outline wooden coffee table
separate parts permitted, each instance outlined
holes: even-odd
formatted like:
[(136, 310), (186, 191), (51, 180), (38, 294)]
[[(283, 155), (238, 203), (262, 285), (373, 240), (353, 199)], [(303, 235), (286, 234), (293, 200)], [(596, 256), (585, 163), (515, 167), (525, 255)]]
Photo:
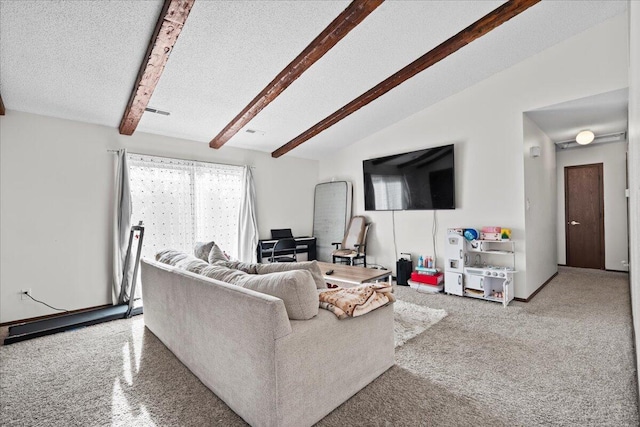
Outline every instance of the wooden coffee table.
[[(351, 287), (360, 285), (364, 283), (380, 280), (388, 280), (390, 286), (392, 283), (392, 272), (389, 270), (385, 270), (352, 266), (341, 264), (336, 264), (317, 261), (322, 272), (325, 282), (334, 283), (344, 287)], [(329, 275), (325, 273), (330, 270), (334, 270), (333, 274)]]

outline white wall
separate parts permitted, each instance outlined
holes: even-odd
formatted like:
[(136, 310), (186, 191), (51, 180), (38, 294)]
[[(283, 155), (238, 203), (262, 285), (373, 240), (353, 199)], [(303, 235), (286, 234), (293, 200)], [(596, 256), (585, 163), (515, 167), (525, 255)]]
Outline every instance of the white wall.
[(557, 230), (557, 262), (562, 265), (566, 264), (565, 213), (565, 196), (564, 167), (598, 163), (603, 163), (605, 258), (605, 268), (611, 270), (628, 271), (626, 264), (628, 260), (627, 202), (625, 195), (626, 183), (626, 142), (619, 142), (562, 150), (557, 152)]
[[(532, 294), (540, 284), (544, 283), (557, 272), (557, 249), (556, 242), (557, 238), (556, 215), (557, 210), (556, 201), (556, 164), (555, 145), (545, 133), (525, 114), (524, 119), (524, 148), (525, 204), (525, 239), (526, 261), (526, 294)], [(540, 157), (531, 157), (530, 148), (534, 146), (540, 147)]]
[[(512, 228), (517, 250), (515, 296), (526, 299), (541, 283), (525, 284), (527, 269), (524, 244), (525, 232), (523, 136), (523, 112), (562, 102), (626, 87), (628, 82), (628, 54), (627, 17), (621, 15), (583, 32), (418, 113), (321, 160), (320, 165), (320, 179), (334, 178), (351, 180), (354, 184), (354, 212), (368, 215), (374, 224), (367, 248), (373, 262), (396, 268), (390, 212), (365, 212), (363, 205), (362, 159), (452, 143), (456, 143), (456, 211), (437, 211), (439, 227), (437, 238), (439, 262), (441, 268), (445, 233), (447, 227), (495, 225)], [(426, 211), (396, 212), (397, 247), (399, 252), (411, 252), (416, 256), (433, 252), (431, 241), (432, 212)]]
[[(635, 336), (635, 343), (636, 353), (640, 347), (640, 2), (629, 1), (630, 44), (629, 113), (629, 130), (628, 134), (629, 144), (628, 152), (629, 174), (629, 185), (630, 195), (629, 199), (630, 247), (630, 280)], [(640, 357), (636, 354), (638, 380), (638, 385), (640, 393)]]
[(261, 237), (268, 237), (270, 228), (291, 227), (296, 235), (310, 235), (312, 231), (313, 195), (318, 175), (318, 162), (286, 156), (276, 160), (267, 153), (223, 147), (219, 150), (210, 149), (207, 144), (137, 132), (131, 137), (119, 135), (117, 129), (8, 110), (0, 119), (1, 223), (0, 272), (0, 323), (54, 313), (50, 309), (31, 301), (20, 301), (19, 290), (31, 288), (33, 296), (54, 306), (71, 310), (111, 303), (111, 218), (115, 156), (106, 150), (124, 148), (132, 152), (214, 162), (253, 166), (257, 197), (257, 218)]

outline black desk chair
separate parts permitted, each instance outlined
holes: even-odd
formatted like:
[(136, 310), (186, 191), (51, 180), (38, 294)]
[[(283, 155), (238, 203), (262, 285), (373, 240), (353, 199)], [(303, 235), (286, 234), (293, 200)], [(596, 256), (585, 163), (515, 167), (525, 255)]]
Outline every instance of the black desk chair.
[[(268, 258), (269, 262), (297, 262), (297, 244), (295, 240), (291, 238), (287, 238), (278, 240), (274, 245), (272, 249), (272, 256)], [(277, 253), (282, 251), (287, 251), (283, 254), (277, 256)]]

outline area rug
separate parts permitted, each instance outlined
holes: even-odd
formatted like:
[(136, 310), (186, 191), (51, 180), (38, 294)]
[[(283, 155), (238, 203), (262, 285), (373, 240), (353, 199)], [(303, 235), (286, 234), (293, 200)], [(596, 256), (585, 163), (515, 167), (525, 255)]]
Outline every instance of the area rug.
[(397, 300), (394, 304), (394, 335), (396, 348), (401, 346), (411, 339), (422, 333), (429, 328), (434, 325), (448, 315), (444, 309), (434, 309), (400, 300)]

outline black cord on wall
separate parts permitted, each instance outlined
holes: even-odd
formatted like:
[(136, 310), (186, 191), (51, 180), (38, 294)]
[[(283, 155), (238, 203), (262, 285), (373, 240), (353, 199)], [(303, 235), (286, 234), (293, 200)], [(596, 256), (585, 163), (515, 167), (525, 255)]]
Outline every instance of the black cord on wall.
[(69, 310), (57, 308), (50, 305), (42, 301), (38, 300), (33, 297), (27, 292), (26, 291), (22, 293), (27, 296), (31, 299), (36, 302), (44, 305), (54, 310), (65, 312), (69, 312)]
[(397, 247), (396, 240), (395, 220), (395, 210), (392, 210), (392, 223), (393, 235), (394, 251), (395, 259), (398, 259)]
[(438, 227), (436, 214), (436, 210), (433, 210), (432, 234), (433, 246), (433, 267), (436, 268), (437, 253), (436, 246), (436, 239), (437, 231)]

